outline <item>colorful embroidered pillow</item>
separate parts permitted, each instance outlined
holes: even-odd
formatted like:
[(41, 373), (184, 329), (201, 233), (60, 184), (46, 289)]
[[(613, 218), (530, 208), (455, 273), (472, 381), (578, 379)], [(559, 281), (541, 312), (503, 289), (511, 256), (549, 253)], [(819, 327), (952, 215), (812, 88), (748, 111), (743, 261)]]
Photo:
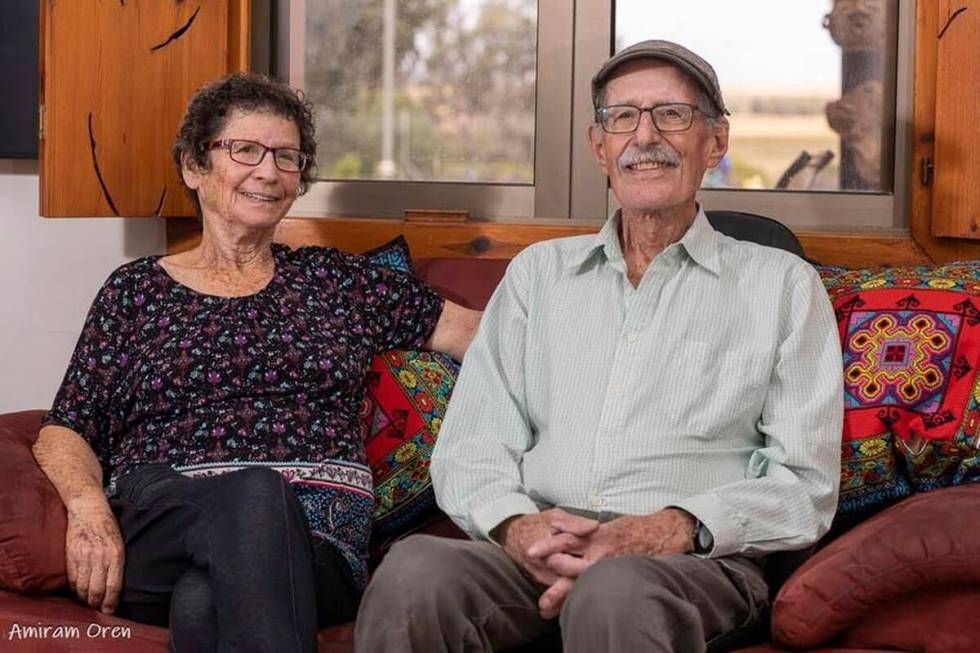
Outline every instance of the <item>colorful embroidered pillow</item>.
[(977, 373), (980, 368), (980, 263), (956, 263), (933, 268), (919, 267), (848, 271), (823, 268), (820, 272), (835, 309), (842, 345), (844, 366), (845, 414), (842, 447), (842, 469), (838, 521), (846, 523), (862, 518), (911, 493), (980, 480), (977, 436), (980, 425), (980, 388), (977, 384)]
[(434, 444), (460, 367), (448, 356), (432, 352), (392, 350), (375, 357), (368, 375), (361, 415), (361, 423), (368, 461), (374, 476), (375, 507), (374, 511), (375, 529), (379, 535), (393, 535), (417, 522), (436, 506), (429, 474), (429, 465)]

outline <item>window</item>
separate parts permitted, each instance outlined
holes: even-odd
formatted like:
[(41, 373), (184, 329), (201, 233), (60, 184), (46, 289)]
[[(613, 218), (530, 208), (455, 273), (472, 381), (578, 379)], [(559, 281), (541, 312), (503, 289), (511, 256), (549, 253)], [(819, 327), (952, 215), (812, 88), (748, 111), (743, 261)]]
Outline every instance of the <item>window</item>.
[(434, 2), (397, 2), (393, 0), (324, 0), (306, 5), (303, 85), (318, 110), (320, 176), (325, 179), (380, 179), (533, 184), (537, 0), (457, 0)]
[(401, 216), (405, 209), (467, 210), (473, 217), (568, 217), (569, 149), (572, 43), (567, 37), (574, 20), (572, 3), (524, 0), (280, 0), (269, 12), (267, 3), (257, 2), (256, 20), (274, 24), (271, 69), (294, 85), (305, 89), (318, 106), (320, 182), (294, 206), (293, 215), (336, 215)]
[(477, 218), (603, 218), (617, 207), (585, 144), (585, 131), (593, 116), (588, 89), (592, 75), (611, 52), (646, 38), (666, 38), (686, 44), (715, 65), (732, 115), (730, 152), (721, 166), (706, 176), (699, 200), (709, 208), (730, 208), (777, 216), (792, 227), (817, 229), (886, 228), (904, 226), (908, 162), (914, 8), (912, 0), (747, 0), (737, 3), (697, 0), (681, 3), (656, 0), (370, 0), (283, 0), (254, 10), (257, 33), (274, 23), (271, 69), (306, 91), (317, 107), (320, 182), (294, 207), (294, 215), (401, 215), (406, 208), (464, 209)]

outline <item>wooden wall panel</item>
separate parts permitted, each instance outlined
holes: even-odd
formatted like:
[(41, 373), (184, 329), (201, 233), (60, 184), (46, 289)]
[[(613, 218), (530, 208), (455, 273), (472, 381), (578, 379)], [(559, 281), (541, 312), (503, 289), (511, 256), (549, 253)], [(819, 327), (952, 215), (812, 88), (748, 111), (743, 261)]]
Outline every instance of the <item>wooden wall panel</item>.
[(250, 36), (251, 32), (252, 10), (250, 0), (229, 0), (228, 36), (229, 40), (228, 47), (227, 72), (246, 71), (251, 70), (251, 41)]
[(239, 27), (249, 5), (241, 0), (214, 0), (191, 2), (176, 0), (129, 0), (125, 2), (98, 0), (42, 1), (42, 102), (44, 106), (44, 133), (41, 145), (41, 214), (45, 216), (111, 216), (192, 215), (192, 207), (181, 191), (168, 153), (189, 96), (204, 82), (222, 76), (237, 57), (229, 54), (229, 1), (234, 5)]

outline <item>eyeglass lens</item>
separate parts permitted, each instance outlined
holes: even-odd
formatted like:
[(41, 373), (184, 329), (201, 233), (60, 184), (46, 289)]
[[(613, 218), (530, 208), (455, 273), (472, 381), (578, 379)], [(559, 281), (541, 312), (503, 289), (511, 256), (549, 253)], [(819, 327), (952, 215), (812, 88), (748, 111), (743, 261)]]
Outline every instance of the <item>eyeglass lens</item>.
[(230, 142), (229, 151), (231, 158), (237, 162), (249, 165), (258, 165), (264, 157), (267, 151), (272, 151), (275, 164), (279, 169), (285, 172), (301, 172), (305, 166), (306, 155), (300, 151), (292, 148), (268, 148), (261, 144), (250, 141), (240, 140), (234, 140)]

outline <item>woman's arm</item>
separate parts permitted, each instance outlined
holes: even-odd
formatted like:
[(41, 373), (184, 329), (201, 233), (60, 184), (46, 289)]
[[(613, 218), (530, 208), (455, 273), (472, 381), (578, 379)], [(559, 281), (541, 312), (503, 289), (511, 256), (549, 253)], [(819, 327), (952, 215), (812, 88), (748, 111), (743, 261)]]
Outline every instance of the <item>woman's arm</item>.
[(122, 584), (125, 555), (124, 545), (118, 526), (102, 488), (102, 469), (93, 451), (78, 433), (65, 427), (50, 425), (42, 428), (33, 449), (38, 465), (55, 487), (67, 509), (66, 558), (67, 579), (71, 590), (86, 604), (107, 614), (115, 610)]
[(431, 336), (424, 346), (428, 349), (445, 353), (458, 361), (462, 361), (465, 353), (475, 334), (481, 318), (482, 312), (465, 308), (449, 300), (445, 300), (443, 309)]

